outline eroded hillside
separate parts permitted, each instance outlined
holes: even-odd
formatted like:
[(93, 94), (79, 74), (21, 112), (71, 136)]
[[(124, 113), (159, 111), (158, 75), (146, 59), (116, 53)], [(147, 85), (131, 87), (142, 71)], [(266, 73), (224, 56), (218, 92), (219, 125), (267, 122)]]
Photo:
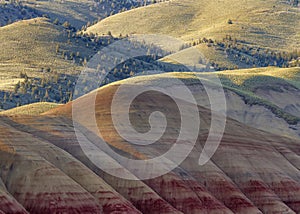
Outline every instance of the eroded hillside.
[[(126, 180), (112, 176), (92, 162), (83, 151), (76, 137), (72, 120), (72, 102), (54, 109), (42, 116), (1, 116), (1, 179), (3, 183), (3, 190), (13, 205), (0, 209), (4, 212), (11, 212), (18, 209), (25, 213), (25, 209), (31, 213), (51, 213), (60, 211), (77, 213), (86, 212), (101, 213), (109, 213), (113, 211), (131, 213), (215, 213), (262, 213), (275, 212), (296, 213), (300, 212), (299, 201), (300, 190), (299, 157), (299, 140), (282, 137), (252, 128), (229, 118), (227, 120), (225, 132), (220, 145), (211, 160), (203, 166), (198, 165), (199, 155), (206, 140), (211, 117), (208, 109), (198, 106), (201, 123), (201, 127), (196, 145), (188, 157), (176, 169), (160, 177), (142, 181), (138, 180)], [(146, 95), (147, 100), (141, 96), (136, 99), (130, 111), (133, 126), (143, 133), (149, 129), (148, 124), (143, 122), (154, 109), (160, 109), (168, 117), (168, 124), (165, 135), (153, 145), (140, 147), (125, 141), (120, 137), (114, 128), (111, 116), (111, 103), (114, 93), (120, 84), (116, 83), (105, 87), (75, 101), (80, 106), (82, 127), (81, 132), (94, 145), (100, 144), (90, 119), (85, 117), (88, 103), (96, 92), (96, 119), (103, 138), (112, 147), (123, 156), (143, 159), (161, 154), (168, 150), (170, 145), (176, 142), (180, 128), (180, 118), (176, 105), (166, 96), (162, 94), (151, 94)], [(129, 174), (135, 178), (137, 171), (128, 171), (112, 157), (108, 155), (104, 160), (110, 164), (111, 168)], [(166, 77), (149, 78), (151, 84), (163, 81), (167, 84)], [(148, 84), (148, 79), (136, 81), (142, 84)], [(120, 110), (119, 115), (127, 113)], [(131, 85), (130, 81), (123, 83)]]

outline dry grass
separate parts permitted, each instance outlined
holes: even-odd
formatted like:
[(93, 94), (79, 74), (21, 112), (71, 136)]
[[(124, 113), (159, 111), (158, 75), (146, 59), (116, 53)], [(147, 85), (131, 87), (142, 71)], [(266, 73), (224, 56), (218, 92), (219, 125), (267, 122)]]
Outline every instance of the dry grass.
[(236, 71), (223, 71), (218, 73), (219, 77), (223, 79), (226, 85), (226, 79), (230, 81), (234, 84), (237, 85), (245, 90), (253, 90), (258, 87), (266, 85), (272, 85), (276, 86), (276, 84), (291, 84), (300, 89), (300, 68), (287, 68), (283, 69), (274, 67), (270, 67), (266, 68), (262, 68), (244, 69)]
[(233, 68), (239, 65), (237, 64), (239, 63), (235, 63), (227, 58), (223, 51), (217, 50), (213, 47), (210, 47), (206, 44), (199, 44), (201, 45), (197, 45), (198, 50), (202, 53), (209, 62), (217, 62), (219, 66), (219, 67), (226, 68)]
[(60, 105), (60, 104), (45, 102), (39, 102), (41, 103), (36, 103), (30, 104), (4, 111), (0, 112), (0, 115), (39, 115), (56, 107)]
[(20, 72), (27, 73), (28, 76), (33, 77), (40, 77), (44, 74), (41, 71), (42, 68), (48, 68), (59, 73), (75, 73), (83, 69), (75, 63), (74, 65), (72, 61), (63, 59), (61, 55), (56, 53), (56, 46), (60, 45), (60, 51), (72, 52), (76, 53), (78, 50), (82, 56), (88, 56), (93, 54), (91, 48), (87, 48), (85, 43), (80, 40), (77, 42), (72, 41), (68, 43), (68, 37), (67, 33), (62, 26), (53, 25), (47, 18), (38, 18), (34, 19), (21, 21), (0, 28), (0, 44), (1, 48), (0, 55), (0, 90), (10, 90), (18, 80)]
[[(253, 78), (257, 78), (257, 80), (251, 84), (252, 89), (260, 85), (266, 84), (265, 79), (270, 78), (274, 81), (267, 81), (269, 85), (275, 84), (279, 82), (286, 81), (284, 82), (295, 84), (295, 87), (299, 86), (300, 80), (300, 67), (289, 68), (265, 67), (267, 68), (255, 68), (247, 69), (233, 70), (214, 72), (181, 72), (165, 73), (147, 76), (140, 76), (112, 83), (110, 84), (116, 84), (123, 83), (134, 84), (145, 83), (153, 81), (162, 81), (161, 84), (167, 83), (167, 79), (177, 78), (182, 79), (190, 79), (191, 81), (197, 77), (205, 80), (210, 75), (216, 75), (222, 80), (226, 78), (236, 85), (241, 87), (249, 80)], [(250, 86), (247, 88), (243, 88), (246, 90), (251, 90)], [(224, 81), (223, 84), (229, 83)]]
[(90, 7), (94, 7), (95, 5), (96, 4), (92, 1), (84, 0), (75, 0), (53, 1), (45, 1), (25, 0), (24, 4), (37, 10), (41, 13), (44, 14), (49, 14), (51, 18), (57, 18), (62, 21), (66, 21), (71, 22), (73, 26), (80, 27), (85, 24), (89, 21), (93, 21), (98, 19), (99, 15), (96, 11), (92, 10), (90, 10)]
[[(100, 35), (111, 31), (114, 35), (125, 34), (165, 34), (177, 37), (187, 41), (204, 37), (215, 39), (222, 39), (228, 34), (237, 39), (242, 40), (249, 44), (276, 49), (288, 50), (294, 48), (299, 47), (300, 15), (299, 10), (279, 0), (251, 0), (247, 1), (233, 0), (228, 1), (210, 0), (194, 1), (196, 0), (175, 0), (171, 1), (149, 6), (144, 8), (140, 8), (110, 17), (89, 28), (87, 31), (97, 33)], [(230, 25), (227, 23), (230, 18), (234, 23)]]

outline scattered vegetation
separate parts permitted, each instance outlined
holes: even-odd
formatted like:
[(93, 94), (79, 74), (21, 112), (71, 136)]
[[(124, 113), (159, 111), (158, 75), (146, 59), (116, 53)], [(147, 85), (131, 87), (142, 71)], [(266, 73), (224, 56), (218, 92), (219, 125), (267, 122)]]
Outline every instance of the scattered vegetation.
[[(10, 1), (3, 0), (3, 3), (0, 4), (0, 14), (3, 13), (0, 17), (0, 25), (5, 25), (20, 20), (29, 19), (37, 17), (45, 17), (50, 19), (55, 22), (59, 21), (63, 23), (67, 22), (76, 27), (77, 29), (86, 28), (97, 22), (99, 20), (115, 14), (139, 7), (160, 2), (158, 1), (143, 1), (121, 0), (96, 0), (90, 1), (86, 0), (72, 1), (74, 0), (56, 1), (46, 1), (24, 0), (21, 1), (17, 0), (8, 0)], [(80, 4), (80, 11), (78, 8), (78, 4)]]
[(0, 3), (0, 26), (2, 26), (7, 25), (20, 20), (29, 19), (35, 18), (39, 16), (41, 16), (43, 15), (36, 12), (36, 11), (32, 9), (27, 7), (28, 6), (23, 6), (20, 2), (16, 2), (10, 1), (12, 2), (5, 1), (7, 2)]
[(299, 47), (299, 39), (298, 34), (300, 27), (299, 23), (300, 13), (293, 0), (286, 0), (282, 1), (272, 0), (261, 1), (251, 0), (246, 2), (233, 0), (231, 1), (206, 0), (199, 1), (179, 0), (175, 0), (164, 3), (158, 4), (151, 7), (145, 7), (138, 10), (132, 10), (127, 13), (122, 13), (101, 21), (97, 24), (88, 28), (86, 31), (101, 34), (111, 31), (113, 35), (126, 34), (161, 34), (168, 35), (183, 39), (187, 42), (192, 42), (200, 37), (212, 38), (215, 41), (220, 41), (228, 35), (235, 38), (239, 41), (243, 41), (246, 45), (251, 45), (275, 51), (284, 51), (293, 50), (293, 47)]
[[(91, 58), (102, 48), (132, 33), (138, 33), (140, 29), (145, 33), (165, 33), (175, 36), (179, 35), (186, 40), (186, 44), (182, 46), (181, 50), (195, 46), (202, 50), (209, 63), (217, 71), (224, 70), (219, 75), (226, 89), (233, 91), (242, 97), (248, 105), (261, 105), (269, 109), (277, 116), (284, 119), (290, 124), (296, 124), (299, 120), (263, 98), (257, 96), (254, 92), (257, 87), (265, 86), (266, 82), (273, 85), (285, 83), (299, 88), (298, 72), (294, 77), (289, 76), (294, 71), (292, 67), (300, 67), (300, 50), (298, 46), (292, 47), (297, 39), (294, 30), (288, 27), (294, 25), (296, 30), (299, 23), (285, 23), (287, 19), (292, 21), (298, 18), (298, 15), (285, 14), (289, 17), (276, 16), (277, 20), (265, 21), (273, 26), (285, 26), (287, 33), (274, 27), (272, 36), (268, 30), (271, 26), (261, 26), (259, 21), (262, 17), (258, 11), (254, 10), (256, 3), (245, 9), (249, 10), (249, 14), (241, 19), (237, 19), (243, 11), (239, 9), (229, 14), (217, 14), (212, 1), (197, 2), (191, 7), (189, 1), (182, 1), (182, 5), (175, 2), (161, 3), (168, 4), (170, 8), (159, 5), (152, 7), (154, 14), (143, 24), (143, 16), (147, 15), (147, 9), (133, 10), (132, 14), (140, 15), (124, 19), (130, 13), (123, 13), (95, 24), (102, 18), (131, 9), (149, 4), (153, 4), (160, 1), (121, 1), (95, 0), (85, 5), (78, 15), (73, 2), (69, 0), (63, 3), (46, 1), (32, 2), (28, 0), (21, 3), (13, 2), (1, 5), (0, 12), (3, 25), (22, 19), (29, 19), (39, 15), (44, 17), (19, 22), (0, 28), (0, 39), (1, 43), (0, 64), (1, 79), (0, 84), (0, 109), (9, 109), (32, 103), (48, 102), (55, 103), (68, 103), (79, 92), (74, 90), (79, 72), (83, 70)], [(158, 60), (171, 53), (158, 47), (137, 42), (132, 45), (149, 51), (146, 55), (123, 61), (119, 59), (112, 59), (117, 64), (97, 87), (143, 73), (149, 70), (160, 70), (165, 72), (180, 71), (188, 71), (183, 65)], [(282, 2), (276, 7), (270, 7), (271, 0), (262, 5), (262, 10), (267, 8), (275, 14), (282, 13)], [(229, 69), (269, 67), (270, 70), (236, 71), (230, 74)], [(215, 19), (207, 20), (203, 24), (201, 17), (195, 16), (191, 17), (187, 14), (217, 15)], [(45, 109), (51, 108), (55, 105), (41, 104), (43, 107), (36, 104), (31, 112), (24, 114), (35, 114), (38, 108)], [(136, 19), (142, 20), (138, 25), (121, 27), (123, 19), (134, 24)], [(96, 87), (87, 83), (83, 93), (87, 93)], [(270, 66), (286, 68), (275, 73), (271, 71)], [(118, 20), (108, 27), (97, 27), (112, 20)], [(290, 44), (285, 44), (286, 34), (290, 35)], [(284, 2), (297, 7), (298, 1)], [(270, 43), (269, 38), (275, 35), (274, 44)], [(100, 63), (95, 69), (99, 70), (104, 69)], [(105, 60), (107, 56), (103, 53), (100, 59)], [(7, 11), (13, 12), (11, 17), (7, 16)], [(241, 31), (248, 35), (239, 36)], [(16, 111), (24, 113), (20, 107)], [(162, 14), (161, 7), (167, 14)], [(199, 14), (199, 8), (204, 11)], [(186, 25), (191, 29), (186, 31)], [(89, 79), (84, 80), (88, 83)]]
[[(0, 38), (3, 43), (2, 48), (4, 51), (0, 53), (1, 73), (4, 80), (2, 85), (0, 84), (0, 109), (7, 109), (37, 102), (48, 102), (65, 103), (72, 100), (73, 96), (75, 83), (77, 79), (78, 74), (83, 71), (89, 60), (102, 48), (120, 39), (107, 35), (99, 37), (95, 35), (82, 32), (78, 32), (68, 23), (62, 23), (58, 22), (52, 23), (46, 18), (38, 18), (36, 19), (19, 22), (12, 25), (0, 28)], [(159, 69), (160, 70), (165, 69), (162, 63), (156, 62), (158, 55), (163, 55), (170, 54), (161, 52), (159, 48), (148, 46), (136, 41), (133, 45), (138, 49), (148, 49), (149, 55), (139, 57), (135, 59), (130, 59), (124, 62), (117, 62), (117, 65), (98, 87), (114, 81), (127, 78), (147, 70)], [(103, 53), (99, 62), (107, 57)], [(89, 91), (89, 84), (84, 91)], [(101, 70), (101, 64), (96, 68)], [(23, 32), (29, 32), (29, 34), (23, 34)], [(17, 40), (18, 45), (14, 46)], [(121, 59), (112, 59), (115, 61)]]
[(224, 53), (227, 60), (232, 62), (235, 66), (231, 67), (227, 67), (223, 65), (220, 65), (220, 56), (216, 61), (210, 60), (211, 65), (218, 71), (223, 70), (243, 68), (260, 67), (275, 66), (284, 68), (289, 67), (300, 67), (300, 49), (295, 49), (291, 51), (285, 51), (273, 50), (266, 48), (258, 47), (248, 44), (243, 41), (240, 41), (235, 38), (233, 38), (229, 35), (228, 35), (221, 40), (216, 40), (204, 38), (200, 39), (188, 44), (187, 46), (196, 46), (200, 44), (205, 44), (208, 48), (212, 48), (219, 52)]

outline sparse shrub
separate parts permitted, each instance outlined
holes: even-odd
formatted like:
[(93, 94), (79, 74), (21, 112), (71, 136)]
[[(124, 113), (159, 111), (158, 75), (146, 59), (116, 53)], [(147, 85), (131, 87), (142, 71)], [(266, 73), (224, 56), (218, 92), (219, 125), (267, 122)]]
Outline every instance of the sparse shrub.
[(66, 21), (61, 25), (67, 29), (69, 29), (71, 26), (71, 24), (67, 21)]
[(57, 55), (60, 51), (60, 45), (58, 43), (56, 46), (56, 53)]
[(56, 18), (53, 22), (53, 24), (58, 25), (59, 24), (59, 20)]
[(14, 93), (18, 93), (18, 91), (20, 87), (20, 81), (15, 85), (14, 89)]

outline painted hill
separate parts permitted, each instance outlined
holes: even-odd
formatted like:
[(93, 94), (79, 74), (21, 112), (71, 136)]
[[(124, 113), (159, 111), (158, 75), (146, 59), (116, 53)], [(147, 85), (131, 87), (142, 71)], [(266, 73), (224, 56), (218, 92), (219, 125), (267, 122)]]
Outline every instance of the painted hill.
[[(45, 12), (45, 17), (19, 21), (0, 28), (0, 213), (42, 214), (63, 213), (116, 213), (177, 214), (188, 213), (225, 214), (300, 213), (300, 69), (299, 65), (300, 17), (298, 1), (260, 0), (239, 1), (203, 0), (175, 0), (163, 2), (113, 15), (78, 33), (72, 26), (80, 27), (96, 19), (108, 16), (136, 5), (140, 6), (142, 1), (74, 0), (35, 1), (27, 0), (0, 9), (0, 24), (10, 18), (14, 21)], [(124, 38), (127, 34), (166, 34), (170, 36), (160, 40), (148, 35), (141, 35), (140, 40), (121, 48), (112, 46), (100, 55), (105, 61), (118, 64), (100, 84), (89, 84), (89, 77), (93, 80), (94, 69), (85, 69), (86, 78), (78, 79), (78, 74), (98, 50)], [(119, 63), (121, 57), (127, 54), (133, 46), (138, 50), (133, 53), (150, 52), (145, 55)], [(150, 70), (183, 71), (150, 75), (145, 72)], [(222, 85), (222, 89), (212, 80), (214, 76), (218, 77)], [(171, 36), (182, 39), (186, 43), (172, 42)], [(191, 67), (203, 72), (185, 72)], [(160, 43), (158, 48), (145, 38)], [(156, 176), (162, 170), (168, 169), (173, 166), (171, 170)], [(169, 96), (153, 89), (170, 92)], [(103, 63), (97, 65), (97, 70), (102, 70)], [(131, 98), (135, 98), (127, 105), (128, 112), (125, 105)], [(202, 164), (211, 153), (211, 159)], [(77, 88), (76, 81), (84, 86)], [(117, 56), (110, 58), (111, 51)], [(211, 72), (212, 68), (223, 71)], [(163, 158), (155, 162), (156, 157)]]
[[(72, 112), (72, 102), (54, 109), (42, 116), (19, 116), (1, 117), (0, 123), (1, 147), (1, 179), (9, 195), (17, 200), (13, 209), (26, 209), (29, 213), (78, 212), (109, 213), (113, 211), (128, 213), (207, 213), (296, 213), (300, 212), (299, 202), (300, 192), (299, 151), (299, 139), (287, 138), (257, 130), (229, 118), (227, 119), (225, 132), (220, 145), (211, 160), (203, 166), (198, 165), (199, 154), (206, 140), (211, 119), (210, 111), (202, 106), (198, 106), (201, 122), (201, 127), (196, 145), (189, 156), (176, 169), (160, 177), (142, 181), (138, 180), (126, 180), (109, 175), (91, 162), (83, 152), (76, 138), (71, 118)], [(146, 99), (141, 96), (136, 99), (130, 111), (132, 125), (144, 134), (149, 128), (147, 124), (143, 122), (153, 110), (153, 106), (167, 114), (168, 124), (165, 135), (154, 144), (141, 148), (122, 139), (115, 130), (112, 122), (111, 103), (113, 96), (120, 84), (127, 84), (130, 91), (133, 83), (145, 85), (165, 83), (164, 87), (175, 87), (167, 84), (172, 76), (171, 74), (135, 78), (109, 85), (74, 101), (81, 106), (82, 113), (79, 118), (82, 126), (81, 133), (88, 138), (91, 143), (97, 146), (99, 137), (93, 133), (94, 130), (90, 119), (86, 117), (88, 103), (96, 93), (96, 119), (102, 136), (111, 147), (124, 156), (134, 157), (138, 159), (156, 156), (168, 150), (170, 143), (174, 143), (180, 130), (180, 119), (177, 107), (168, 97), (162, 94), (148, 94)], [(108, 156), (100, 161), (107, 161), (112, 168), (119, 171), (125, 169), (113, 158)], [(180, 77), (175, 73), (187, 84), (194, 83), (189, 75)], [(193, 94), (197, 97), (201, 95), (200, 91), (192, 87)], [(126, 113), (120, 110), (117, 115), (122, 115)]]
[[(176, 72), (147, 76), (140, 76), (124, 80), (120, 82), (125, 84), (138, 85), (142, 83), (149, 84), (154, 83), (157, 85), (172, 87), (168, 80), (179, 79), (187, 82), (193, 92), (196, 99), (203, 107), (210, 108), (210, 102), (206, 94), (205, 88), (199, 84), (199, 78), (204, 81), (209, 79), (213, 76), (218, 76), (223, 86), (226, 97), (227, 116), (236, 120), (249, 126), (277, 134), (295, 138), (299, 138), (300, 134), (300, 103), (299, 68), (280, 68), (270, 67), (268, 68), (257, 68), (231, 71), (195, 73), (189, 72)], [(60, 107), (59, 112), (63, 111), (64, 107)], [(54, 107), (53, 112), (57, 111)], [(120, 83), (116, 82), (111, 85)], [(174, 85), (174, 90), (177, 88)]]

